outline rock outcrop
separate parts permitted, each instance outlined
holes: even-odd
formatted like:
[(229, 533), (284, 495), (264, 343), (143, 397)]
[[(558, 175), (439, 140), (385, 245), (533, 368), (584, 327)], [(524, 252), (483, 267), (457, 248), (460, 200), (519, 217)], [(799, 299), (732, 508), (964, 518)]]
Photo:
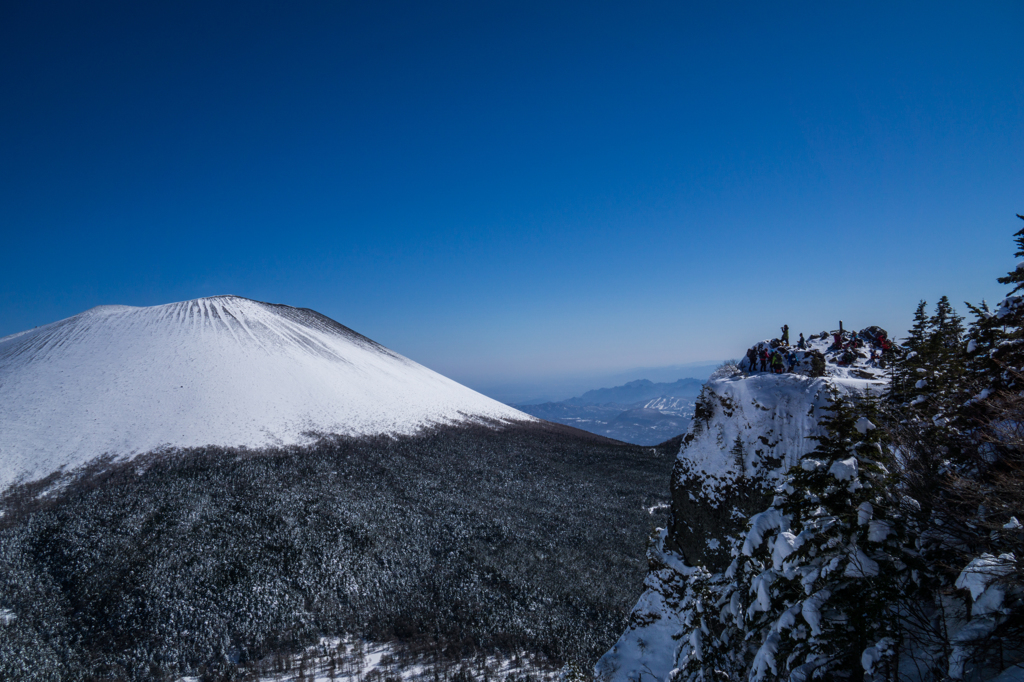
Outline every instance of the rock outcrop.
[[(645, 592), (632, 613), (626, 632), (596, 666), (597, 677), (608, 682), (665, 680), (675, 665), (684, 626), (680, 609), (688, 581), (698, 574), (721, 573), (738, 553), (751, 515), (770, 505), (777, 483), (786, 471), (817, 445), (813, 437), (820, 434), (819, 416), (829, 404), (832, 391), (848, 394), (880, 393), (886, 388), (885, 359), (900, 350), (889, 344), (884, 329), (870, 327), (855, 334), (845, 332), (838, 337), (825, 333), (810, 337), (804, 350), (785, 345), (776, 339), (759, 342), (738, 366), (726, 366), (711, 376), (698, 399), (691, 430), (683, 437), (671, 480), (672, 509), (668, 527), (656, 535), (648, 552), (649, 570)], [(785, 364), (783, 373), (761, 372), (758, 351), (779, 352)], [(886, 339), (886, 357), (878, 338)], [(750, 355), (759, 359), (752, 369)]]

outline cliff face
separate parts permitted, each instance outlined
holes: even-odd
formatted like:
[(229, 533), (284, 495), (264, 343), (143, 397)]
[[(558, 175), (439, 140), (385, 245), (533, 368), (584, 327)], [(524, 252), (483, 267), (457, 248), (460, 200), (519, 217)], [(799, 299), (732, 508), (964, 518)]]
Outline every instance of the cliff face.
[[(644, 593), (631, 614), (626, 632), (596, 666), (596, 676), (609, 682), (653, 682), (664, 680), (675, 666), (684, 627), (682, 607), (687, 580), (698, 573), (722, 573), (737, 554), (749, 526), (749, 517), (770, 505), (776, 485), (787, 470), (817, 445), (811, 438), (820, 434), (819, 417), (829, 403), (832, 389), (844, 394), (881, 393), (887, 384), (882, 360), (872, 359), (877, 334), (863, 333), (844, 337), (844, 348), (836, 346), (832, 335), (811, 338), (808, 350), (790, 355), (783, 374), (751, 371), (750, 360), (719, 370), (710, 378), (699, 397), (692, 426), (683, 438), (671, 480), (672, 510), (668, 528), (659, 530), (648, 552), (649, 571)], [(773, 350), (779, 344), (763, 341), (751, 350)], [(824, 369), (816, 358), (825, 358)]]
[(666, 539), (666, 549), (681, 555), (689, 566), (701, 566), (713, 571), (724, 570), (732, 560), (749, 516), (764, 508), (770, 501), (778, 477), (801, 456), (814, 448), (814, 442), (808, 438), (817, 434), (817, 412), (828, 403), (828, 380), (791, 374), (735, 375), (717, 377), (708, 383), (701, 397), (701, 412), (707, 417), (697, 421), (685, 438), (674, 467), (672, 482), (673, 509)]

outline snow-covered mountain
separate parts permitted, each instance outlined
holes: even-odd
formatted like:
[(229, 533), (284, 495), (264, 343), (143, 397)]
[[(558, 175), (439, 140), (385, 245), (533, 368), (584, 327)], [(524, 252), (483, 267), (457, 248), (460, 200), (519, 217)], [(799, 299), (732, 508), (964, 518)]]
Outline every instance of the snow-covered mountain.
[(314, 311), (231, 296), (220, 296), (151, 307), (101, 306), (61, 321), (0, 339), (0, 489), (18, 480), (33, 480), (62, 468), (69, 470), (102, 455), (125, 457), (161, 449), (212, 445), (254, 448), (308, 443), (325, 434), (351, 435), (410, 434), (429, 426), (468, 423), (535, 421), (532, 417), (477, 393), (390, 350)]
[[(834, 349), (831, 335), (812, 336), (806, 349), (780, 348), (786, 373), (762, 372), (745, 358), (738, 367), (723, 368), (711, 376), (698, 400), (690, 430), (683, 438), (672, 476), (672, 511), (669, 527), (663, 529), (647, 555), (651, 569), (645, 584), (646, 590), (632, 612), (627, 631), (595, 667), (601, 682), (635, 682), (646, 679), (665, 680), (678, 664), (687, 617), (681, 605), (688, 581), (697, 573), (722, 572), (737, 554), (746, 534), (749, 516), (769, 505), (776, 485), (788, 468), (814, 449), (816, 442), (808, 438), (822, 434), (819, 422), (833, 389), (841, 394), (881, 394), (887, 384), (886, 371), (872, 358), (874, 327), (856, 336), (867, 340), (861, 348)], [(754, 352), (774, 351), (779, 343), (766, 341), (754, 345)]]

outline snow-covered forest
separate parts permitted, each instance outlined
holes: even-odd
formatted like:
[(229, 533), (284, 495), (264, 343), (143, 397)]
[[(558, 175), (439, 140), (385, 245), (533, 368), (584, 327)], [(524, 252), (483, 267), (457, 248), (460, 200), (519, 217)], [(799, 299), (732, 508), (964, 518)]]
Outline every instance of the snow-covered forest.
[[(378, 644), (394, 643), (393, 656), (448, 679), (464, 667), (501, 677), (477, 659), (529, 657), (531, 671), (558, 669), (567, 661), (592, 662), (613, 642), (643, 585), (645, 541), (666, 504), (673, 451), (622, 444), (559, 425), (530, 424), (497, 429), (484, 426), (440, 429), (417, 436), (325, 439), (316, 445), (262, 451), (204, 448), (145, 456), (118, 463), (99, 461), (87, 470), (9, 489), (0, 501), (0, 680), (172, 680), (187, 675), (207, 680), (248, 679), (297, 670), (304, 651), (325, 637), (361, 638)], [(351, 648), (334, 656), (339, 672), (356, 670)]]

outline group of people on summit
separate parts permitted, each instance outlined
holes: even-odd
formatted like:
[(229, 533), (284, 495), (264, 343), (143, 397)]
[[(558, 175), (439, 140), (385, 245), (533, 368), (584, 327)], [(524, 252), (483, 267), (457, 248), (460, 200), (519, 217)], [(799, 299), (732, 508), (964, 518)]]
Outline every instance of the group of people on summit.
[(836, 364), (843, 365), (851, 365), (858, 356), (857, 350), (865, 348), (866, 341), (872, 344), (868, 361), (869, 366), (884, 367), (886, 359), (895, 352), (896, 346), (889, 340), (884, 332), (872, 327), (857, 334), (852, 334), (847, 340), (841, 329), (833, 334), (833, 343), (829, 350), (837, 352)]
[(773, 373), (783, 373), (786, 371), (792, 371), (798, 361), (795, 351), (791, 350), (784, 354), (777, 350), (750, 348), (746, 354), (749, 362), (750, 371), (756, 371), (756, 367), (759, 360), (760, 366), (760, 371), (764, 372), (769, 371)]
[[(756, 347), (748, 349), (747, 354), (748, 364), (750, 371), (756, 371), (759, 362), (761, 372), (782, 373), (793, 370), (799, 362), (798, 354), (790, 346), (788, 325), (784, 325), (781, 329), (782, 333), (780, 339), (782, 345), (778, 348), (764, 348)], [(807, 345), (802, 332), (796, 348), (806, 349)], [(783, 347), (789, 350), (783, 353)]]
[[(837, 352), (833, 362), (840, 365), (850, 365), (859, 357), (868, 357), (857, 351), (870, 345), (869, 365), (883, 367), (885, 358), (895, 352), (896, 347), (887, 337), (885, 331), (873, 326), (859, 333), (844, 332), (841, 321), (839, 330), (832, 333), (833, 343), (828, 350)], [(802, 332), (795, 346), (790, 345), (790, 331), (788, 325), (782, 325), (780, 338), (768, 344), (763, 343), (747, 350), (747, 356), (749, 372), (761, 371), (779, 374), (794, 371), (803, 359), (796, 350), (807, 351), (810, 347)], [(819, 335), (812, 335), (811, 339), (827, 339), (827, 334), (823, 332)], [(812, 351), (813, 355), (821, 358), (820, 352)]]

